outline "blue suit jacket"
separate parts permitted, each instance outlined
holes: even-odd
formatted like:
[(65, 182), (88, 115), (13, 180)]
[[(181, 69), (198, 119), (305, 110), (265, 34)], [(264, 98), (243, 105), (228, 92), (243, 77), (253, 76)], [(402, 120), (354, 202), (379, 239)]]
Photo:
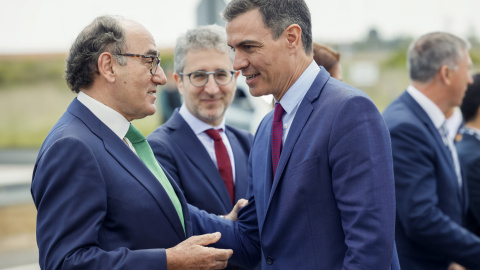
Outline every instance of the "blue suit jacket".
[(165, 249), (174, 246), (192, 235), (191, 223), (185, 199), (174, 181), (170, 180), (182, 205), (185, 220), (186, 236), (175, 209), (162, 185), (137, 156), (127, 147), (125, 143), (76, 99), (75, 99), (49, 133), (40, 151), (34, 168), (31, 192), (38, 211), (37, 220), (37, 243), (39, 248), (40, 266), (44, 269), (166, 269), (166, 260)]
[(465, 180), (468, 185), (469, 212), (467, 216), (467, 227), (473, 232), (480, 236), (480, 136), (467, 133), (462, 133), (462, 140), (456, 143), (456, 145), (459, 158), (465, 170)]
[[(169, 173), (182, 190), (188, 203), (208, 212), (219, 215), (223, 215), (229, 213), (233, 207), (229, 194), (222, 178), (216, 166), (210, 157), (203, 145), (187, 123), (179, 113), (177, 109), (169, 120), (163, 125), (159, 127), (151, 134), (147, 138), (157, 159)], [(234, 156), (235, 166), (235, 201), (246, 196), (248, 177), (247, 169), (248, 165), (248, 158), (253, 138), (250, 133), (226, 125), (226, 134), (231, 145)]]
[(396, 231), (396, 240), (401, 267), (405, 269), (447, 269), (450, 262), (454, 261), (468, 267), (476, 269), (480, 266), (480, 239), (467, 231), (462, 225), (467, 205), (465, 190), (466, 185), (465, 180), (461, 189), (458, 183), (451, 154), (443, 142), (440, 134), (426, 113), (421, 107), (406, 91), (386, 109), (383, 115), (391, 134), (394, 165), (397, 208)]
[(232, 260), (241, 260), (256, 255), (243, 250), (241, 244), (247, 239), (261, 243), (261, 259), (262, 269), (391, 269), (398, 269), (394, 240), (394, 228), (395, 208), (393, 170), (389, 135), (381, 115), (368, 97), (360, 91), (340, 81), (333, 79), (322, 69), (301, 103), (291, 126), (281, 154), (275, 178), (272, 181), (271, 146), (270, 137), (273, 113), (269, 113), (262, 121), (255, 136), (249, 160), (250, 171), (248, 197), (250, 203), (239, 212), (239, 221), (234, 231), (235, 236), (230, 236), (227, 226), (213, 226), (199, 213), (193, 212), (194, 232), (207, 232), (211, 230), (221, 230), (222, 236), (219, 245), (225, 247), (233, 243), (234, 254)]

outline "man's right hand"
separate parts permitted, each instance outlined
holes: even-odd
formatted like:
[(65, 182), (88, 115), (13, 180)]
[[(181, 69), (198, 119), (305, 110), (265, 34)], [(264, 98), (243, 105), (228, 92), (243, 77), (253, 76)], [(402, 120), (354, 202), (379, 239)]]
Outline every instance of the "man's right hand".
[(174, 270), (178, 269), (182, 270), (195, 269), (223, 269), (227, 267), (228, 259), (232, 256), (233, 252), (231, 249), (218, 249), (204, 246), (217, 242), (220, 239), (221, 235), (218, 231), (216, 233), (193, 236), (182, 242), (172, 248), (166, 249), (167, 265), (167, 270)]

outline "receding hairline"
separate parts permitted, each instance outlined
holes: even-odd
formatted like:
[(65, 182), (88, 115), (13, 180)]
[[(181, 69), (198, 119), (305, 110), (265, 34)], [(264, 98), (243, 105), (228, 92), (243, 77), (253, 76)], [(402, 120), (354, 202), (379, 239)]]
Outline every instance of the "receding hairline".
[(150, 36), (151, 42), (155, 45), (155, 49), (148, 48), (147, 50), (140, 52), (125, 52), (123, 53), (143, 54), (147, 56), (155, 56), (155, 57), (159, 55), (158, 50), (156, 46), (155, 40), (151, 32), (144, 26), (138, 22), (130, 19), (126, 19), (122, 18), (123, 19), (119, 19), (119, 23), (123, 29), (125, 34), (125, 41), (126, 49), (128, 50), (129, 45), (128, 43), (132, 41), (131, 34), (135, 34), (140, 32), (144, 32)]

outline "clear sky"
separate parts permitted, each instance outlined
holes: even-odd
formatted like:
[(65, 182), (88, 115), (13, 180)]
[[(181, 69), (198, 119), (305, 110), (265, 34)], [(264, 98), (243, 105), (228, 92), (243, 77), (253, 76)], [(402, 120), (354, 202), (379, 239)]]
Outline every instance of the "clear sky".
[[(196, 27), (196, 11), (200, 0), (138, 0), (134, 1), (116, 0), (0, 0), (0, 54), (59, 52), (66, 52), (79, 32), (97, 16), (108, 14), (120, 15), (140, 22), (153, 34), (159, 48), (174, 46), (176, 38), (187, 29)], [(327, 43), (342, 42), (352, 42), (364, 37), (370, 28), (376, 27), (383, 38), (391, 38), (399, 35), (415, 37), (431, 31), (448, 31), (462, 37), (473, 35), (480, 37), (480, 0), (306, 0), (312, 14), (312, 20), (314, 41)]]

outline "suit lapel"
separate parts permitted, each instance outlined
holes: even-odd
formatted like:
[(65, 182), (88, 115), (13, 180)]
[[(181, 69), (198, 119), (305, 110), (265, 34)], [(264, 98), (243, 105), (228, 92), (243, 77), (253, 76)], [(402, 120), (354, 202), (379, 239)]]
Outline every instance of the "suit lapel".
[(196, 135), (180, 114), (179, 114), (177, 109), (171, 119), (173, 121), (169, 121), (165, 124), (172, 130), (172, 136), (179, 139), (175, 141), (191, 162), (205, 174), (206, 178), (219, 196), (224, 204), (225, 209), (230, 209), (233, 204), (229, 201), (230, 196), (222, 178), (221, 177), (219, 172), (209, 155), (207, 151)]
[(457, 180), (457, 176), (455, 171), (455, 167), (452, 155), (449, 149), (445, 145), (441, 136), (439, 132), (428, 115), (423, 109), (413, 98), (408, 92), (405, 92), (403, 97), (404, 97), (405, 102), (409, 108), (411, 108), (415, 115), (424, 123), (431, 135), (434, 139), (438, 148), (442, 154), (444, 158), (448, 161), (450, 170), (452, 177), (457, 184), (458, 190), (457, 194), (460, 200), (463, 200), (462, 190), (459, 185)]
[[(105, 149), (109, 153), (141, 184), (150, 192), (153, 198), (168, 219), (180, 238), (184, 239), (185, 235), (178, 215), (168, 195), (161, 184), (134, 152), (129, 149), (127, 145), (96, 117), (82, 104), (78, 101), (74, 99), (72, 110), (68, 109), (87, 125), (104, 143)], [(169, 178), (181, 202), (184, 201), (183, 195), (173, 181)], [(182, 204), (184, 214), (186, 205)]]
[[(281, 180), (284, 174), (286, 165), (288, 162), (300, 135), (314, 109), (312, 104), (319, 96), (324, 86), (330, 77), (328, 73), (320, 71), (310, 88), (301, 102), (290, 127), (279, 161), (276, 174), (273, 183), (267, 206), (268, 209), (274, 195), (275, 191)], [(271, 169), (271, 137), (269, 140), (270, 166)], [(270, 128), (271, 124), (272, 120), (270, 120)]]
[(235, 201), (241, 198), (245, 197), (247, 189), (248, 169), (245, 162), (239, 162), (249, 158), (244, 153), (236, 136), (231, 132), (230, 133), (227, 125), (226, 130), (226, 134), (230, 143), (234, 157), (235, 173)]

